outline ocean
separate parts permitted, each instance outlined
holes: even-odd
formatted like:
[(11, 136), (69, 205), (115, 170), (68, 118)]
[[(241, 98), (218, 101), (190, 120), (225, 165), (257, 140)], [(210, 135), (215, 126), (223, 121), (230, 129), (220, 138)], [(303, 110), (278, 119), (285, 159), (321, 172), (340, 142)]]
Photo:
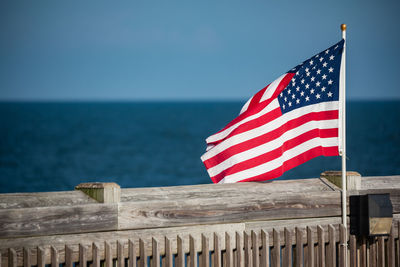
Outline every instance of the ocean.
[[(244, 102), (209, 102), (50, 102), (46, 103), (32, 102), (0, 102), (0, 193), (57, 191), (72, 190), (81, 182), (115, 182), (124, 188), (204, 184), (212, 183), (200, 159), (206, 148), (205, 138), (217, 131), (237, 115)], [(364, 176), (387, 175), (400, 174), (400, 101), (375, 102), (359, 101), (350, 101), (347, 105), (347, 144), (348, 170), (358, 171)], [(318, 157), (285, 173), (280, 179), (294, 179), (319, 177), (320, 173), (326, 170), (339, 170), (341, 165), (341, 157)]]

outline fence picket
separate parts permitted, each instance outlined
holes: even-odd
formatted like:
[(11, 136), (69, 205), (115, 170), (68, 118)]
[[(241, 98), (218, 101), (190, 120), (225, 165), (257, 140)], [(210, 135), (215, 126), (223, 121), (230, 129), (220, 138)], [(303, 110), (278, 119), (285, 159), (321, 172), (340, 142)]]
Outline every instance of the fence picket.
[(318, 266), (321, 267), (325, 267), (325, 232), (323, 228), (319, 225), (317, 226), (318, 244)]
[(378, 259), (377, 265), (380, 266), (385, 266), (385, 253), (384, 238), (385, 237), (381, 236), (379, 237), (378, 237), (377, 254), (377, 261)]
[(328, 227), (328, 231), (329, 241), (327, 249), (327, 266), (330, 267), (336, 267), (336, 246), (335, 233), (335, 229), (331, 223)]
[(281, 250), (280, 243), (280, 236), (279, 232), (275, 229), (273, 229), (273, 243), (272, 258), (272, 263), (274, 267), (276, 267), (280, 266), (280, 254)]
[(303, 240), (304, 230), (300, 229), (297, 227), (295, 228), (296, 236), (296, 258), (295, 262), (297, 267), (302, 267), (303, 265)]
[(261, 267), (269, 267), (269, 235), (267, 231), (261, 230), (261, 240), (262, 244), (261, 259), (260, 263)]
[[(345, 266), (347, 260), (345, 256), (346, 255), (348, 254), (347, 247), (347, 238), (346, 240), (347, 232), (347, 228), (342, 224), (340, 224), (339, 227), (339, 250), (338, 252), (339, 266)], [(350, 255), (351, 257), (351, 254)]]
[(249, 233), (248, 232), (244, 232), (244, 254), (245, 266), (252, 266), (251, 249), (251, 237)]
[(150, 266), (155, 267), (160, 267), (160, 259), (159, 244), (158, 240), (156, 240), (153, 236), (152, 241), (152, 265)]
[(376, 241), (374, 236), (373, 238), (369, 238), (369, 262), (368, 266), (371, 267), (376, 267), (377, 260), (376, 253)]
[[(353, 267), (357, 267), (357, 243), (356, 236), (354, 235), (350, 235), (350, 266)], [(361, 256), (361, 246), (360, 248), (360, 258)], [(341, 266), (343, 266), (342, 263)]]
[[(139, 239), (139, 251), (140, 249), (139, 256), (140, 254), (139, 265), (141, 267), (147, 267), (148, 265), (147, 257), (145, 248), (145, 244), (143, 240), (141, 239)], [(107, 265), (106, 267), (108, 267)], [(111, 267), (110, 265), (109, 267)]]
[(287, 267), (292, 266), (292, 234), (290, 230), (288, 230), (285, 226), (284, 230), (285, 246), (285, 248), (283, 254), (282, 262), (282, 266)]
[(220, 236), (216, 233), (214, 233), (214, 249), (213, 258), (214, 262), (213, 263), (213, 267), (221, 267), (221, 253)]
[(203, 234), (202, 235), (202, 255), (201, 253), (202, 259), (202, 264), (199, 266), (209, 267), (210, 265), (209, 248), (209, 238)]
[(305, 258), (305, 266), (312, 267), (314, 267), (314, 240), (313, 236), (314, 237), (312, 229), (309, 227), (307, 227), (307, 253), (305, 253), (306, 257)]
[(59, 254), (57, 250), (54, 246), (51, 246), (51, 267), (59, 267)]
[(45, 267), (45, 249), (42, 247), (37, 247), (37, 267)]
[(23, 266), (26, 267), (30, 267), (31, 265), (30, 253), (30, 249), (24, 247), (23, 250)]
[[(17, 267), (17, 255), (16, 251), (12, 248), (10, 248), (8, 254), (8, 259), (9, 267)], [(54, 267), (53, 265), (52, 267)]]
[(253, 230), (251, 234), (252, 240), (252, 259), (253, 267), (259, 267), (259, 249), (258, 234), (254, 231)]
[(190, 243), (189, 241), (190, 253), (190, 266), (193, 267), (197, 267), (197, 253), (195, 248), (196, 242), (195, 238), (194, 237), (190, 235), (189, 238)]
[(163, 267), (167, 266), (168, 267), (173, 267), (173, 257), (171, 244), (171, 240), (169, 238), (165, 237), (165, 266), (163, 263)]
[(367, 267), (367, 242), (366, 237), (362, 237), (361, 239), (360, 250), (360, 267)]
[(394, 234), (394, 228), (393, 223), (392, 225), (388, 241), (388, 266), (391, 267), (395, 267), (395, 251)]
[(242, 236), (239, 234), (241, 233), (236, 232), (236, 262), (235, 267), (244, 267), (244, 262), (243, 249)]
[(224, 263), (225, 263), (224, 265), (229, 267), (233, 266), (233, 256), (231, 244), (231, 237), (229, 233), (227, 231), (225, 234), (225, 241), (226, 255)]
[(179, 236), (177, 236), (177, 251), (176, 266), (179, 267), (184, 267), (185, 265), (185, 254), (183, 248), (183, 239)]
[[(86, 246), (85, 246), (81, 244), (79, 244), (79, 267), (87, 267), (87, 261), (86, 250), (87, 250)], [(125, 266), (120, 266), (123, 267)]]
[(99, 247), (97, 243), (93, 243), (92, 246), (93, 263), (92, 267), (100, 267), (100, 251)]
[[(73, 251), (71, 247), (69, 246), (65, 246), (65, 267), (72, 267), (73, 265)], [(58, 263), (57, 266), (58, 267)]]
[[(129, 259), (128, 263), (129, 267), (136, 267), (136, 250), (135, 243), (131, 240), (129, 240), (128, 243), (128, 249)], [(99, 265), (98, 267), (100, 267)]]

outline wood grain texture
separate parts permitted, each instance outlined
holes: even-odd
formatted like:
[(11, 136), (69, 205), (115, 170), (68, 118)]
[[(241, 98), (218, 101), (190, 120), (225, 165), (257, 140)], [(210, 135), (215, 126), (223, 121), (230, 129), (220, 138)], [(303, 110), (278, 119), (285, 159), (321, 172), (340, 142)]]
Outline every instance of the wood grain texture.
[[(200, 199), (187, 199), (181, 202), (175, 201), (163, 201), (161, 202), (153, 201), (145, 203), (124, 202), (119, 204), (119, 213), (118, 224), (119, 230), (130, 229), (180, 226), (213, 223), (220, 223), (228, 221), (233, 223), (238, 222), (261, 220), (286, 219), (335, 216), (340, 216), (340, 192), (290, 193), (254, 195), (244, 192), (235, 199), (228, 199), (217, 196), (211, 199), (207, 199), (200, 201)], [(216, 201), (220, 204), (215, 205)]]
[(7, 209), (30, 208), (44, 207), (65, 206), (72, 206), (98, 203), (93, 199), (92, 199), (86, 195), (82, 192), (78, 191), (61, 191), (59, 192), (52, 192), (30, 193), (16, 193), (0, 194), (0, 209)]
[(0, 212), (0, 238), (26, 236), (33, 236), (57, 234), (76, 233), (80, 233), (109, 230), (117, 230), (118, 220), (118, 208), (117, 204), (89, 204), (87, 205), (52, 207), (24, 208), (14, 209), (1, 209)]

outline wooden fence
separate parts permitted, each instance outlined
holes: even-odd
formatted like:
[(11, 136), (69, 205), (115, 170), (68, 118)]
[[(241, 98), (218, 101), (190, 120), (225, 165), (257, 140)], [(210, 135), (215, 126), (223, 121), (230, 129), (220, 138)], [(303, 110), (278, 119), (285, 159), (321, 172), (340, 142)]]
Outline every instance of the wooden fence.
[(91, 267), (177, 266), (344, 266), (344, 254), (347, 249), (349, 266), (400, 266), (399, 222), (400, 200), (400, 176), (363, 178), (362, 188), (349, 194), (390, 193), (394, 212), (394, 219), (390, 236), (357, 239), (353, 234), (345, 240), (346, 229), (340, 223), (340, 190), (334, 185), (323, 179), (313, 179), (290, 181), (276, 181), (268, 184), (208, 185), (180, 187), (133, 189), (122, 189), (120, 197), (116, 203), (99, 203), (78, 191), (50, 193), (18, 194), (0, 194), (0, 266), (16, 267), (21, 266), (68, 266)]

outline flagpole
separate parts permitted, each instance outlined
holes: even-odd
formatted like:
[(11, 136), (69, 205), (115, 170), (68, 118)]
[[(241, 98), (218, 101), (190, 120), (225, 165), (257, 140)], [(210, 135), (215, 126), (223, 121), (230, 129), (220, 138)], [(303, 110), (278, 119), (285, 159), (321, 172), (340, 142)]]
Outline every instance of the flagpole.
[(341, 151), (342, 163), (342, 223), (345, 228), (345, 242), (341, 245), (345, 246), (344, 252), (345, 266), (347, 266), (347, 192), (346, 169), (346, 28), (347, 28), (346, 24), (342, 24), (341, 27), (342, 34), (342, 38), (345, 40), (343, 48), (342, 60), (341, 64), (340, 83), (340, 90), (341, 88), (340, 94), (342, 94), (341, 101), (342, 114), (341, 123), (342, 123), (341, 127), (342, 147)]

